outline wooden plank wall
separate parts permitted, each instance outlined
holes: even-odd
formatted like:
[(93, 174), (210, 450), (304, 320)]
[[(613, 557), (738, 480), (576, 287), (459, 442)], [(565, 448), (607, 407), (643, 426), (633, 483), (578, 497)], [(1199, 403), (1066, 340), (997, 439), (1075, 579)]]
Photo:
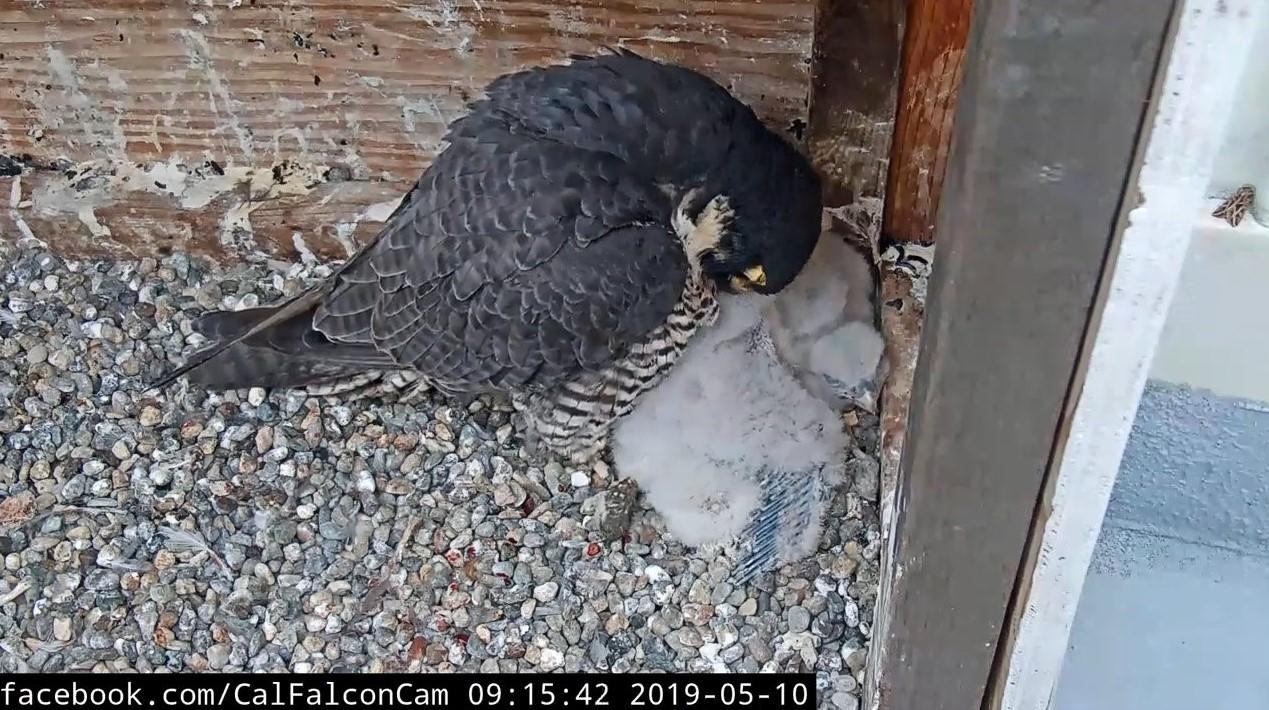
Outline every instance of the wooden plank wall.
[(0, 211), (0, 229), (11, 235), (19, 217), (32, 232), (73, 254), (162, 251), (176, 249), (213, 254), (227, 251), (295, 256), (296, 238), (320, 256), (338, 256), (373, 227), (439, 148), (445, 125), (497, 74), (610, 44), (698, 68), (726, 85), (774, 125), (801, 136), (807, 116), (814, 0), (687, 0), (619, 1), (443, 0), (364, 3), (347, 0), (141, 0), (32, 2), (0, 0), (0, 152), (6, 156), (0, 175), (24, 168), (15, 212)]

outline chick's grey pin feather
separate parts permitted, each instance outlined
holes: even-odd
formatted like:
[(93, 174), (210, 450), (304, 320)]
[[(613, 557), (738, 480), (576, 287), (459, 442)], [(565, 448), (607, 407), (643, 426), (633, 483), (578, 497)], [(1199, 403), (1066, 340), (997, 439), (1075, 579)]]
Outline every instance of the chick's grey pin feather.
[(375, 374), (406, 373), (445, 393), (506, 393), (525, 416), (532, 435), (554, 452), (582, 462), (602, 450), (613, 422), (631, 408), (635, 399), (664, 376), (697, 328), (717, 317), (717, 289), (777, 293), (795, 277), (815, 247), (820, 221), (819, 182), (806, 160), (721, 87), (698, 73), (622, 51), (502, 76), (448, 130), (446, 147), (410, 190), (378, 235), (325, 282), (283, 306), (205, 315), (196, 328), (214, 342), (164, 381), (187, 375), (191, 382), (211, 388), (320, 386)]

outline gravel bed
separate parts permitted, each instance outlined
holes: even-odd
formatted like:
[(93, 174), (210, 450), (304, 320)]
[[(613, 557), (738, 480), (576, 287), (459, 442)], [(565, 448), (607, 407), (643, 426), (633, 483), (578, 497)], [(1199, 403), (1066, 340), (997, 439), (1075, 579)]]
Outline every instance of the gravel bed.
[(258, 390), (217, 395), (178, 386), (162, 394), (142, 390), (194, 345), (190, 319), (206, 309), (264, 304), (295, 293), (329, 267), (268, 262), (221, 268), (190, 258), (65, 262), (41, 247), (0, 242), (0, 672), (84, 670), (105, 671), (704, 671), (815, 670), (823, 707), (856, 708), (878, 577), (876, 418), (847, 414), (858, 448), (850, 465), (852, 484), (836, 494), (818, 555), (737, 588), (728, 583), (729, 557), (689, 549), (664, 534), (657, 515), (607, 465), (581, 471), (528, 458), (506, 404), (482, 398), (464, 409), (436, 399), (409, 404)]

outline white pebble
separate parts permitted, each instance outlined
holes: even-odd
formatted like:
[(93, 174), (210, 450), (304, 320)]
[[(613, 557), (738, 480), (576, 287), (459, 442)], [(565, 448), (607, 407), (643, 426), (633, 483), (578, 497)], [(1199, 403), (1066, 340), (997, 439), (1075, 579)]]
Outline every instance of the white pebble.
[(671, 578), (664, 568), (656, 565), (647, 565), (644, 570), (644, 574), (648, 577), (649, 581), (654, 583), (662, 581), (669, 581)]
[(373, 475), (367, 470), (364, 469), (358, 472), (356, 480), (356, 488), (359, 492), (369, 494), (374, 492), (376, 488), (376, 484)]
[(260, 406), (265, 400), (266, 396), (265, 389), (258, 387), (252, 387), (248, 393), (248, 402), (254, 406)]
[(306, 503), (305, 504), (301, 504), (296, 507), (296, 516), (304, 520), (310, 519), (316, 514), (316, 506)]
[(576, 470), (571, 473), (570, 478), (571, 485), (576, 488), (581, 488), (590, 485), (590, 478), (584, 471)]
[(563, 665), (564, 659), (563, 653), (557, 650), (548, 648), (541, 649), (540, 662), (540, 667), (544, 670), (553, 670), (559, 668)]
[(172, 472), (170, 467), (164, 466), (156, 466), (151, 468), (148, 474), (150, 480), (157, 486), (165, 486), (172, 481)]
[(860, 611), (857, 603), (853, 600), (847, 598), (844, 613), (844, 620), (848, 627), (855, 628), (860, 625)]
[(70, 619), (63, 617), (55, 617), (53, 624), (53, 634), (55, 639), (59, 641), (66, 642), (70, 641), (72, 637), (72, 628)]

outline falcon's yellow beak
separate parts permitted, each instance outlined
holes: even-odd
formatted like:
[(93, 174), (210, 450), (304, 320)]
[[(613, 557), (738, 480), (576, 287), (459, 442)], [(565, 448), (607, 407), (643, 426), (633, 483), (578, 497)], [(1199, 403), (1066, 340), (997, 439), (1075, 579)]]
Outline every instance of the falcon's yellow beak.
[(765, 271), (761, 265), (757, 265), (747, 269), (743, 272), (746, 278), (753, 283), (759, 286), (765, 286), (767, 282)]

